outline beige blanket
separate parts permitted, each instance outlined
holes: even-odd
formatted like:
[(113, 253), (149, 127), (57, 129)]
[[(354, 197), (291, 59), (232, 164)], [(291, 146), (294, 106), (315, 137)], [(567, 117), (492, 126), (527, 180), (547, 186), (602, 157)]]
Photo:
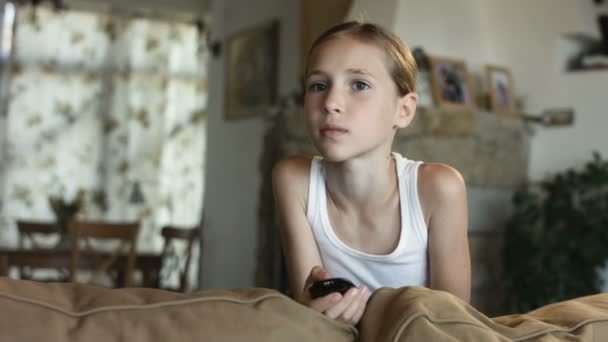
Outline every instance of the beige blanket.
[(417, 287), (379, 290), (371, 297), (358, 331), (353, 327), (333, 321), (275, 291), (266, 289), (246, 289), (219, 291), (205, 291), (189, 294), (184, 294), (152, 289), (108, 289), (78, 284), (46, 284), (0, 278), (0, 341), (127, 341), (131, 342), (180, 341), (311, 341), (315, 342), (328, 341), (475, 341), (608, 341), (608, 293), (550, 305), (524, 315), (514, 315), (490, 319), (448, 293)]
[(396, 289), (380, 289), (371, 298), (361, 324), (361, 341), (368, 341), (543, 341), (608, 341), (608, 293), (552, 304), (526, 314), (504, 316), (491, 319), (487, 317), (448, 293), (419, 287)]

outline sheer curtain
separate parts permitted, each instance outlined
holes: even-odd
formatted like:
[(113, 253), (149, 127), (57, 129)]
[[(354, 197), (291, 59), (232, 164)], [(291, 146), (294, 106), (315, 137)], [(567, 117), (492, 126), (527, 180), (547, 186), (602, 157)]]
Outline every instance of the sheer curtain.
[(139, 220), (143, 223), (138, 249), (159, 251), (162, 243), (160, 228), (166, 224), (190, 226), (200, 223), (202, 213), (204, 156), (205, 152), (206, 66), (207, 50), (195, 25), (138, 18), (120, 17), (90, 12), (68, 10), (56, 11), (49, 8), (18, 5), (16, 11), (12, 60), (9, 65), (10, 75), (7, 87), (7, 107), (4, 119), (0, 122), (5, 133), (2, 139), (2, 202), (1, 213), (4, 223), (0, 231), (0, 244), (11, 245), (17, 242), (14, 222), (17, 218), (40, 219), (54, 219), (47, 200), (50, 195), (59, 195), (69, 200), (81, 189), (86, 191), (86, 207), (80, 216), (86, 219)]

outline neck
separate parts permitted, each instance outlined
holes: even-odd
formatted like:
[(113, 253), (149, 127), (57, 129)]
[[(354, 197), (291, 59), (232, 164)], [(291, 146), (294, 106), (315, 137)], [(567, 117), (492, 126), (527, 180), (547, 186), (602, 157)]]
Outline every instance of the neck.
[(388, 154), (384, 155), (372, 156), (363, 159), (355, 159), (344, 162), (337, 163), (325, 162), (327, 191), (331, 199), (338, 208), (345, 209), (352, 207), (357, 208), (370, 208), (382, 206), (393, 196), (397, 188), (397, 176), (395, 170), (395, 160)]

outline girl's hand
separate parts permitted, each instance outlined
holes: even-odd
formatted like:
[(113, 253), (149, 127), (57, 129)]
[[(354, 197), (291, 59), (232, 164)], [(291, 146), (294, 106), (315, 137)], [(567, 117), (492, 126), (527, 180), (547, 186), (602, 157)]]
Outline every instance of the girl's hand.
[(308, 290), (311, 285), (315, 282), (330, 278), (329, 273), (319, 266), (315, 266), (311, 271), (309, 276), (306, 281), (303, 296), (305, 304), (315, 310), (323, 313), (330, 318), (352, 325), (356, 325), (363, 315), (366, 305), (368, 297), (368, 289), (364, 286), (356, 287), (349, 290), (343, 295), (337, 292), (329, 294), (323, 297), (312, 299)]

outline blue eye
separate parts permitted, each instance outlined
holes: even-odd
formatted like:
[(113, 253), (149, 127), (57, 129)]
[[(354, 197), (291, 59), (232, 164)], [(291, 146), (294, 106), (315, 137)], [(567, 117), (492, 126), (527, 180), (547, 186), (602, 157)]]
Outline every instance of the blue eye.
[(369, 88), (369, 86), (367, 83), (360, 81), (355, 81), (353, 85), (354, 90), (359, 91), (365, 90)]
[(319, 92), (323, 91), (328, 87), (324, 84), (320, 83), (313, 83), (308, 86), (308, 90), (312, 92)]

